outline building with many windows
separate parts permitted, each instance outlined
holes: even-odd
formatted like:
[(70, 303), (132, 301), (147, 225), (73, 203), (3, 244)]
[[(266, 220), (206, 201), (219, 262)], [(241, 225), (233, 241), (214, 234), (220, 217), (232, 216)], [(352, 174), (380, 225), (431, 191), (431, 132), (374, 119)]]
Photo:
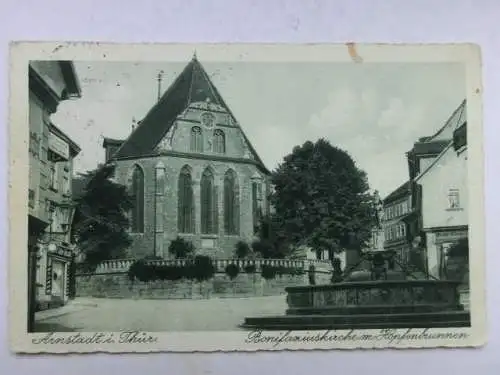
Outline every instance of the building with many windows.
[(127, 140), (105, 139), (103, 145), (106, 151), (106, 161), (116, 164), (115, 180), (128, 187), (134, 201), (134, 207), (130, 214), (133, 243), (129, 250), (130, 256), (135, 257), (154, 255), (167, 258), (169, 243), (178, 236), (193, 242), (198, 252), (217, 257), (229, 257), (233, 255), (235, 244), (240, 240), (252, 242), (262, 215), (268, 213), (269, 173), (238, 122), (201, 65), (194, 56), (178, 77), (134, 129)]
[(66, 100), (80, 97), (80, 86), (72, 63), (68, 61), (31, 61), (29, 66), (29, 166), (28, 212), (29, 287), (29, 304), (30, 308), (28, 330), (32, 329), (34, 311), (36, 307), (36, 301), (56, 299), (63, 302), (66, 297), (66, 276), (67, 264), (71, 257), (67, 237), (72, 209), (71, 204), (71, 188), (72, 160), (81, 149), (51, 122), (51, 114), (55, 113), (60, 102)]
[(422, 199), (421, 204), (422, 228), (424, 233), (427, 250), (427, 259), (429, 272), (433, 277), (444, 278), (447, 259), (447, 250), (461, 239), (468, 238), (468, 216), (467, 167), (467, 153), (466, 122), (463, 122), (454, 132), (453, 138), (435, 160), (415, 178), (415, 182), (420, 186)]
[[(424, 221), (424, 209), (427, 210), (427, 219), (432, 215), (428, 209), (432, 208), (438, 209), (439, 205), (433, 206), (436, 202), (430, 203), (440, 195), (433, 195), (432, 189), (438, 189), (443, 186), (447, 186), (446, 182), (430, 181), (431, 177), (423, 178), (427, 181), (427, 192), (423, 195), (422, 177), (434, 168), (440, 169), (439, 165), (443, 162), (443, 153), (450, 149), (453, 139), (464, 133), (463, 126), (466, 121), (466, 101), (464, 100), (451, 115), (445, 123), (434, 135), (420, 138), (406, 155), (409, 169), (409, 180), (387, 196), (384, 200), (384, 217), (382, 225), (384, 229), (384, 249), (394, 251), (399, 262), (410, 265), (414, 270), (434, 274), (436, 265), (432, 259), (436, 258), (433, 248), (426, 242), (430, 238), (427, 233), (429, 229)], [(458, 205), (461, 193), (457, 188), (450, 188), (447, 192), (448, 202), (452, 205)], [(466, 175), (466, 170), (458, 168), (456, 178), (463, 179)]]
[(411, 244), (411, 240), (408, 234), (408, 224), (407, 220), (411, 212), (411, 197), (410, 182), (407, 181), (387, 196), (383, 201), (383, 207), (384, 213), (382, 222), (383, 236), (384, 241), (383, 245), (384, 251), (391, 251), (395, 253), (397, 263), (404, 266), (408, 265)]

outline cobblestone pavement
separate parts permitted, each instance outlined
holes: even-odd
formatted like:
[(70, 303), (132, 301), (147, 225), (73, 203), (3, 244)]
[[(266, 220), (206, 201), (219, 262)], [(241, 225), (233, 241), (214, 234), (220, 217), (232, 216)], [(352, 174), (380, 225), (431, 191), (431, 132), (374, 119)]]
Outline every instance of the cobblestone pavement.
[(171, 331), (213, 331), (236, 330), (246, 316), (282, 315), (286, 309), (286, 297), (282, 295), (269, 297), (237, 298), (198, 300), (144, 300), (122, 299), (76, 299), (60, 309), (57, 309), (43, 315), (37, 313), (37, 321), (35, 330), (39, 332), (88, 331), (109, 331), (138, 330), (154, 332)]

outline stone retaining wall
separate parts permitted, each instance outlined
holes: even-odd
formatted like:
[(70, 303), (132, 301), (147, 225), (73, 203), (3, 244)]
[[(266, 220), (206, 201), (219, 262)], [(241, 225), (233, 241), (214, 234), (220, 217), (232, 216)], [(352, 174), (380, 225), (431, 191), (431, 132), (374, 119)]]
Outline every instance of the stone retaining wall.
[[(213, 260), (216, 271), (214, 278), (203, 283), (192, 282), (187, 280), (143, 282), (129, 280), (127, 274), (129, 268), (134, 261), (130, 259), (106, 261), (98, 266), (93, 275), (76, 275), (76, 296), (83, 297), (130, 298), (148, 298), (183, 299), (221, 297), (238, 297), (265, 296), (285, 294), (285, 288), (289, 286), (309, 285), (308, 268), (313, 265), (316, 285), (330, 283), (331, 273), (331, 266), (328, 261), (314, 260), (281, 260), (265, 259), (253, 260), (219, 259)], [(279, 266), (305, 270), (303, 275), (287, 275), (277, 276), (272, 280), (265, 280), (260, 273), (264, 265)], [(148, 264), (163, 266), (170, 265), (181, 266), (185, 264), (186, 259), (179, 260), (149, 260)], [(231, 281), (224, 271), (227, 264), (237, 264), (241, 271), (235, 279)], [(246, 265), (255, 265), (256, 273), (248, 274), (242, 271)]]
[(127, 298), (162, 299), (187, 299), (265, 296), (286, 294), (285, 287), (290, 286), (308, 285), (308, 279), (307, 274), (301, 275), (288, 275), (278, 276), (272, 280), (266, 280), (259, 274), (249, 274), (241, 273), (232, 281), (226, 274), (216, 274), (211, 280), (201, 283), (184, 280), (175, 281), (133, 282), (129, 280), (126, 273), (108, 274), (82, 275), (76, 277), (76, 296), (81, 297)]

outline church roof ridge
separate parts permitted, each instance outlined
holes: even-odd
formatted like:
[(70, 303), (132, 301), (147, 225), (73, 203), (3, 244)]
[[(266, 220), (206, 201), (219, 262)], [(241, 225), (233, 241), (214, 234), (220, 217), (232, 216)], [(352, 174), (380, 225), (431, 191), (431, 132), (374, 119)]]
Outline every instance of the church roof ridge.
[(224, 107), (239, 127), (242, 134), (257, 162), (267, 171), (267, 169), (249, 140), (239, 125), (234, 115), (223, 99), (195, 54), (193, 57), (160, 98), (150, 109), (138, 125), (115, 153), (114, 158), (121, 158), (140, 157), (151, 152), (158, 143), (168, 132), (174, 124), (176, 119), (191, 103), (204, 101), (207, 97), (214, 103)]

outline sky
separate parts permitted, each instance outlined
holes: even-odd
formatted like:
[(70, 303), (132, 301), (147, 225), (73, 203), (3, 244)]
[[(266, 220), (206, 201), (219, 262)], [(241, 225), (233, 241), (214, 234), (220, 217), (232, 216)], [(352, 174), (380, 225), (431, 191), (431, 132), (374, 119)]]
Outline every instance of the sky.
[[(419, 137), (432, 135), (440, 128), (465, 97), (465, 68), (462, 64), (440, 63), (368, 63), (297, 62), (293, 63), (273, 62), (258, 62), (204, 63), (202, 57), (197, 56), (267, 167), (272, 170), (297, 145), (323, 138), (348, 152), (356, 162), (358, 167), (367, 173), (370, 187), (377, 190), (383, 198), (408, 179), (408, 169), (405, 154)], [(76, 62), (75, 66), (82, 90), (82, 98), (75, 100), (62, 102), (52, 117), (53, 122), (83, 149), (75, 160), (75, 172), (82, 172), (93, 169), (104, 160), (103, 137), (123, 139), (131, 133), (133, 119), (141, 120), (157, 100), (158, 90), (157, 73), (164, 71), (161, 92), (165, 91), (188, 62), (149, 63), (145, 62)]]

